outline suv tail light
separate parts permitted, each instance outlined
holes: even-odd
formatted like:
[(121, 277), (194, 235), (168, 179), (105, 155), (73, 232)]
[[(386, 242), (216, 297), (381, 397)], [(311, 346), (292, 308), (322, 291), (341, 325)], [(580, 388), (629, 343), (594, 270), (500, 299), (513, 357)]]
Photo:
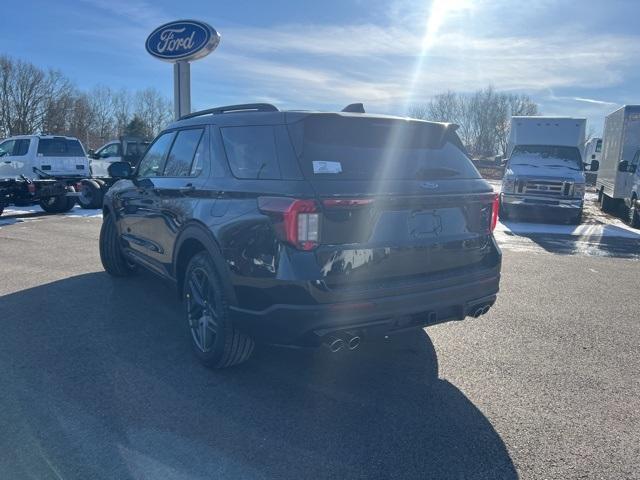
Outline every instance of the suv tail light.
[(310, 251), (318, 245), (320, 232), (320, 216), (317, 203), (313, 200), (281, 197), (258, 197), (258, 206), (260, 211), (270, 216), (277, 234), (282, 240), (301, 250)]
[(499, 194), (495, 193), (494, 196), (492, 203), (491, 212), (491, 217), (490, 230), (492, 233), (495, 229), (497, 225), (498, 220), (499, 204)]

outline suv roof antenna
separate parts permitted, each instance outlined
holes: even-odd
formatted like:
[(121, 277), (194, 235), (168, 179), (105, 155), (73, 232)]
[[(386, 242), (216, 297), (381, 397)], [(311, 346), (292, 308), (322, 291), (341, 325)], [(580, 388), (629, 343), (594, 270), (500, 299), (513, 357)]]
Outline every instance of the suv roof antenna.
[(363, 103), (353, 103), (348, 105), (342, 109), (342, 112), (355, 113), (365, 113), (365, 111)]

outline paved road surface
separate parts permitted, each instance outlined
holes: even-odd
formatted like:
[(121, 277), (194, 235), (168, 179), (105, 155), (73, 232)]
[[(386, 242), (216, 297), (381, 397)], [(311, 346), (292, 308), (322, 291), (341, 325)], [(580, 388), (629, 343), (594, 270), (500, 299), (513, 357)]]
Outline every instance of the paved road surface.
[[(517, 478), (640, 478), (640, 313), (638, 240), (617, 239), (629, 243), (605, 256), (582, 250), (544, 246), (534, 249), (505, 248), (502, 291), (495, 309), (482, 319), (446, 324), (381, 343), (366, 343), (356, 352), (334, 355), (327, 352), (261, 347), (250, 363), (220, 373), (201, 368), (189, 351), (186, 333), (179, 321), (180, 307), (169, 285), (148, 275), (114, 281), (102, 271), (96, 248), (100, 218), (35, 217), (0, 223), (0, 478), (92, 479), (97, 478), (175, 479), (426, 478), (512, 479)], [(540, 245), (538, 236), (519, 237)]]

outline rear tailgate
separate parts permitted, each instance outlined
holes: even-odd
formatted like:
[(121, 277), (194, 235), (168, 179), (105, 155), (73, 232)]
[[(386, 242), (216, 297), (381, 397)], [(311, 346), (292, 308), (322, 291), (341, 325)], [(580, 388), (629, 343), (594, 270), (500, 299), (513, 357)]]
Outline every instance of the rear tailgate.
[(403, 282), (465, 272), (482, 266), (489, 257), (495, 258), (495, 248), (491, 236), (491, 226), (495, 195), (459, 147), (457, 137), (446, 125), (365, 117), (320, 115), (308, 117), (289, 127), (303, 173), (316, 191), (322, 214), (316, 259), (329, 287), (353, 288), (373, 284), (383, 287)]

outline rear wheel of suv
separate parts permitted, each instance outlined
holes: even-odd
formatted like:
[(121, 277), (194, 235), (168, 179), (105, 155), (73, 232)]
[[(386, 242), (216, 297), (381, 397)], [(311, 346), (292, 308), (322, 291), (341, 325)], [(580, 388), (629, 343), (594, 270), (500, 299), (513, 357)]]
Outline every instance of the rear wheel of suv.
[(638, 203), (638, 199), (634, 197), (631, 201), (631, 205), (628, 209), (627, 218), (627, 224), (633, 228), (640, 229), (640, 206)]
[(99, 184), (95, 180), (84, 179), (82, 183), (80, 194), (78, 198), (78, 202), (83, 209), (96, 209), (102, 207), (103, 199), (103, 192)]
[(40, 200), (39, 205), (45, 212), (50, 213), (62, 213), (67, 212), (71, 210), (75, 204), (75, 198), (62, 195), (58, 195), (60, 196), (45, 197)]
[(230, 318), (228, 306), (220, 280), (210, 255), (206, 252), (200, 252), (193, 257), (187, 267), (184, 280), (183, 295), (185, 306), (186, 323), (190, 334), (192, 346), (199, 360), (209, 368), (225, 368), (244, 362), (249, 358), (254, 348), (254, 341), (249, 337), (235, 328)]
[(136, 268), (134, 264), (128, 261), (123, 254), (118, 239), (117, 230), (112, 215), (109, 214), (104, 217), (100, 233), (99, 244), (99, 251), (102, 264), (106, 272), (114, 276), (120, 277), (132, 275)]

